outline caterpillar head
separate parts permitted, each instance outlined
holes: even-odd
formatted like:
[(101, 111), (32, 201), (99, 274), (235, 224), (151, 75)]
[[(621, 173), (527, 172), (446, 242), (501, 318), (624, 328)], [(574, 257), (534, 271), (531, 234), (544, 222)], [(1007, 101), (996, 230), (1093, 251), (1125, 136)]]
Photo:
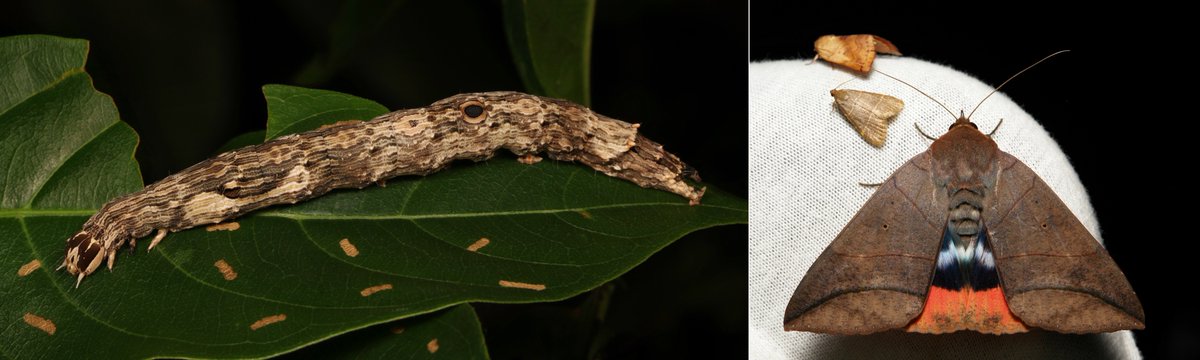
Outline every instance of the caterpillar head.
[(77, 233), (67, 240), (67, 247), (65, 260), (60, 269), (65, 267), (69, 274), (77, 276), (76, 288), (84, 277), (94, 272), (107, 257), (111, 266), (115, 251), (106, 248), (93, 232), (89, 232), (90, 229), (85, 229)]

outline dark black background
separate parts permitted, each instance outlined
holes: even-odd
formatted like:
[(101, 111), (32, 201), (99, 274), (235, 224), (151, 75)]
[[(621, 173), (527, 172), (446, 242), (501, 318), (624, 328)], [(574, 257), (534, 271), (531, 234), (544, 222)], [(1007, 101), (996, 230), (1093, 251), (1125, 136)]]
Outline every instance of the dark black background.
[[(335, 19), (347, 2), (237, 1), (173, 1), (143, 0), (112, 2), (51, 0), (0, 4), (0, 36), (40, 33), (92, 40), (87, 68), (99, 90), (113, 96), (121, 115), (141, 136), (136, 156), (147, 184), (210, 156), (231, 136), (265, 127), (266, 111), (260, 87), (269, 83), (295, 84), (344, 92), (371, 99), (393, 109), (417, 107), (460, 92), (523, 89), (505, 39), (499, 1), (398, 1), (383, 19), (358, 36), (346, 60), (315, 81), (302, 81), (299, 75), (308, 63), (328, 58)], [(745, 2), (665, 0), (661, 1), (600, 1), (596, 10), (592, 55), (592, 108), (607, 116), (643, 124), (640, 130), (698, 169), (709, 185), (746, 197), (747, 150), (745, 53), (748, 29)], [(581, 358), (590, 355), (611, 358), (647, 358), (745, 355), (747, 227), (729, 226), (698, 232), (682, 239), (601, 290), (556, 303), (521, 305), (476, 305), (493, 358)], [(593, 322), (595, 298), (610, 296), (608, 315), (602, 323)]]
[(1098, 217), (1105, 245), (1140, 297), (1147, 317), (1147, 330), (1133, 332), (1141, 351), (1149, 358), (1200, 358), (1200, 311), (1184, 290), (1195, 287), (1194, 257), (1197, 239), (1189, 228), (1196, 177), (1182, 170), (1194, 166), (1196, 118), (1191, 110), (1195, 103), (1194, 58), (1183, 53), (1194, 48), (1187, 40), (1192, 32), (1181, 27), (1197, 22), (1169, 8), (1140, 3), (1135, 7), (1088, 6), (1083, 8), (1056, 9), (1045, 3), (988, 2), (986, 8), (963, 7), (967, 3), (898, 2), (754, 1), (751, 10), (751, 60), (810, 58), (814, 55), (812, 43), (819, 35), (869, 33), (890, 39), (907, 56), (946, 64), (995, 86), (1024, 67), (1057, 50), (1073, 50), (1048, 61), (1011, 82), (1002, 91), (1033, 115), (1062, 147), (1086, 188)]

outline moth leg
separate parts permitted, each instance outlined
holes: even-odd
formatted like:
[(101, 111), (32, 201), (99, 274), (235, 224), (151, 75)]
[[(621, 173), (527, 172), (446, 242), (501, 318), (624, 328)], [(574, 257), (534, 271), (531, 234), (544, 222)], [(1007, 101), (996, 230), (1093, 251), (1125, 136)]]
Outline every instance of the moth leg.
[(167, 234), (167, 230), (165, 229), (160, 229), (156, 230), (158, 231), (155, 236), (152, 240), (148, 248), (148, 252), (156, 246)]
[(382, 187), (386, 187), (387, 184), (387, 180), (385, 179), (381, 179), (376, 182), (378, 186)]
[(540, 162), (543, 158), (533, 154), (534, 153), (529, 153), (519, 156), (518, 161), (524, 164), (531, 165)]
[(885, 183), (868, 183), (860, 182), (858, 183), (860, 186), (867, 187), (878, 187), (883, 185)]

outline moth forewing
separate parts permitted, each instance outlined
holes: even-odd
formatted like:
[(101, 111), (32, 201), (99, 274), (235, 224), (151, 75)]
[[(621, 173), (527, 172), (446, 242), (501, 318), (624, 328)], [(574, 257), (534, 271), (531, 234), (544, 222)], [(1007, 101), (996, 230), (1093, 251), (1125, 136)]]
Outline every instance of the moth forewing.
[(845, 90), (836, 89), (830, 91), (835, 100), (835, 105), (846, 120), (859, 134), (862, 138), (874, 147), (881, 147), (886, 140), (888, 127), (904, 107), (904, 103), (899, 99), (888, 95), (856, 90)]

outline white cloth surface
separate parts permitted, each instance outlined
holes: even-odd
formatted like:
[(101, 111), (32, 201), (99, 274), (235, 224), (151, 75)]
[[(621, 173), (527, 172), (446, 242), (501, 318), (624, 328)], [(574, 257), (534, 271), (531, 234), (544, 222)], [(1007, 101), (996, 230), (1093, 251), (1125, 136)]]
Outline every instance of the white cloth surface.
[[(1088, 358), (1141, 358), (1130, 331), (1087, 335), (1069, 335), (1037, 330), (1024, 334), (997, 336), (964, 331), (942, 336), (893, 332), (863, 336), (839, 336), (782, 330), (785, 307), (806, 271), (875, 190), (858, 183), (881, 183), (906, 161), (927, 149), (930, 143), (913, 128), (916, 122), (929, 136), (941, 136), (955, 119), (930, 99), (895, 80), (876, 73), (862, 79), (824, 62), (805, 59), (751, 63), (749, 67), (750, 158), (749, 359), (840, 358), (924, 359), (931, 358)], [(1040, 125), (1002, 92), (989, 98), (971, 118), (984, 133), (992, 130), (1001, 118), (1005, 120), (993, 138), (1001, 148), (1026, 164), (1048, 184), (1098, 240), (1099, 228), (1085, 190), (1063, 152)], [(875, 67), (918, 87), (957, 113), (961, 109), (968, 112), (993, 88), (949, 67), (907, 57), (876, 58)], [(889, 128), (887, 140), (881, 150), (868, 145), (846, 122), (834, 106), (829, 91), (850, 78), (857, 78), (839, 87), (887, 94), (902, 99), (906, 105)]]

